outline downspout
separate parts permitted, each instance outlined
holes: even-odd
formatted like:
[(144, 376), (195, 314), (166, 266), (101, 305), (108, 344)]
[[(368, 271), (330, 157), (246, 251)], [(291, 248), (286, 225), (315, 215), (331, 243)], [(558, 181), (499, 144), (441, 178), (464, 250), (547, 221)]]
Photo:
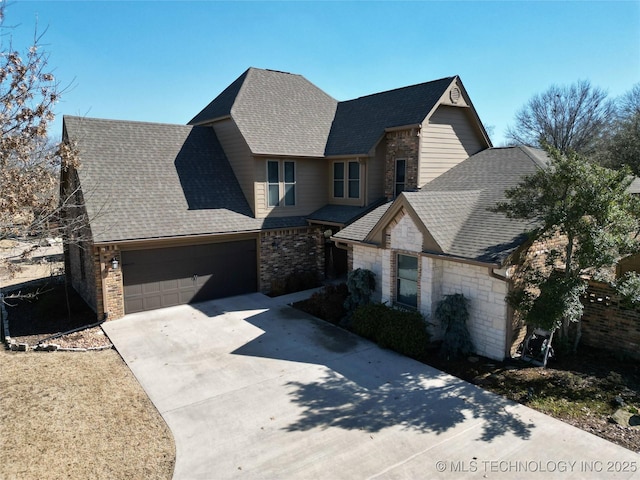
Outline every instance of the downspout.
[[(505, 345), (505, 349), (504, 354), (505, 358), (511, 358), (511, 345), (513, 333), (513, 317), (514, 313), (512, 308), (507, 301), (506, 304), (506, 317)], [(511, 288), (511, 284), (510, 279), (503, 275), (496, 273), (494, 267), (488, 267), (489, 276), (498, 280), (505, 282), (507, 285), (508, 292)]]

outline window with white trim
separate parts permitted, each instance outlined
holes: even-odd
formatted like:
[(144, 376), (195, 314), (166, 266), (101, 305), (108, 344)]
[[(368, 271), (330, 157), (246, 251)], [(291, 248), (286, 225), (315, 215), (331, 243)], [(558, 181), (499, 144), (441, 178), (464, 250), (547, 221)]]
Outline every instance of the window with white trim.
[(350, 161), (346, 162), (334, 162), (333, 167), (333, 198), (344, 198), (345, 196), (352, 199), (360, 198), (360, 165), (358, 161)]
[(295, 188), (296, 184), (295, 167), (295, 163), (291, 161), (284, 161), (284, 202), (285, 206), (294, 206), (296, 203), (296, 195)]
[(348, 190), (348, 194), (349, 198), (360, 198), (360, 167), (359, 162), (355, 161), (356, 162), (348, 162), (348, 183), (349, 187)]
[(267, 163), (267, 203), (268, 207), (291, 206), (296, 206), (296, 167), (294, 161), (287, 161), (269, 160)]
[(413, 308), (417, 308), (418, 276), (418, 257), (399, 254), (397, 255), (396, 290), (396, 303)]
[(280, 197), (279, 174), (279, 161), (267, 161), (267, 178), (268, 190), (267, 194), (268, 198), (268, 207), (275, 207), (280, 205)]

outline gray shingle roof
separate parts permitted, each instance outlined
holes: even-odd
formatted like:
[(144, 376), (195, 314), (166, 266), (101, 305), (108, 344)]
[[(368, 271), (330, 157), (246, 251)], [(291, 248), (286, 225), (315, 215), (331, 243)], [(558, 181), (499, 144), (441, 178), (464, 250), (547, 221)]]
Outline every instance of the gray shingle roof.
[[(525, 175), (530, 175), (546, 164), (545, 152), (527, 147), (489, 148), (474, 155), (429, 183), (419, 192), (404, 193), (407, 200), (414, 209), (425, 226), (446, 254), (482, 262), (500, 264), (527, 238), (524, 234), (533, 224), (508, 219), (503, 215), (487, 210), (504, 198), (504, 190), (517, 186)], [(363, 242), (382, 216), (374, 211), (335, 235), (334, 237)]]
[(368, 214), (357, 220), (335, 234), (334, 237), (340, 240), (363, 241), (390, 207), (393, 202), (388, 202), (376, 208)]
[(447, 77), (438, 80), (375, 94), (339, 103), (330, 133), (325, 152), (327, 156), (338, 155), (367, 154), (382, 136), (386, 128), (420, 124), (427, 116), (456, 77)]
[(302, 217), (274, 219), (255, 219), (212, 128), (138, 122), (106, 120), (64, 116), (64, 124), (68, 137), (79, 142), (81, 166), (78, 171), (95, 242), (102, 242), (208, 234), (218, 234), (303, 225), (307, 224)]
[(283, 72), (250, 68), (188, 123), (199, 124), (229, 115), (233, 118), (254, 154), (305, 156), (323, 157), (327, 140), (338, 102), (301, 76)]
[(378, 202), (371, 205), (363, 207), (343, 205), (326, 205), (307, 216), (307, 220), (319, 222), (326, 222), (334, 224), (345, 225), (354, 221), (367, 213), (377, 206), (381, 202)]

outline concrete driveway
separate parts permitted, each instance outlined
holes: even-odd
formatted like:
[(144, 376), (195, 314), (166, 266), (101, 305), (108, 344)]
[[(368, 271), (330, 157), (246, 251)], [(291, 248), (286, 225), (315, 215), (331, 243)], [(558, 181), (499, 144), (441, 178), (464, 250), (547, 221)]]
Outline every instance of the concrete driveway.
[(174, 433), (177, 451), (175, 479), (329, 479), (546, 478), (640, 478), (640, 455), (504, 399), (429, 367), (386, 350), (282, 304), (284, 300), (255, 294), (131, 315), (103, 325), (106, 332)]

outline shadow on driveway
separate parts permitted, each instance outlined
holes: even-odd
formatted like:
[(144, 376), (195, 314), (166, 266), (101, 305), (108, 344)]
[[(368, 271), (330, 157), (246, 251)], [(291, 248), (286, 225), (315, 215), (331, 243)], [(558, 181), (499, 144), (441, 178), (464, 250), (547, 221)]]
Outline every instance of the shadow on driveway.
[(297, 421), (285, 427), (287, 431), (304, 431), (320, 428), (336, 427), (348, 430), (359, 430), (375, 433), (392, 426), (400, 426), (404, 429), (441, 434), (472, 418), (482, 420), (482, 433), (479, 440), (490, 441), (508, 432), (524, 440), (529, 439), (534, 425), (523, 421), (519, 416), (506, 410), (514, 403), (431, 367), (388, 350), (384, 350), (358, 336), (289, 306), (278, 306), (245, 318), (245, 321), (262, 330), (263, 334), (236, 350), (232, 354), (316, 364), (327, 367), (325, 375), (312, 382), (290, 381), (285, 385), (292, 401), (303, 409)]

